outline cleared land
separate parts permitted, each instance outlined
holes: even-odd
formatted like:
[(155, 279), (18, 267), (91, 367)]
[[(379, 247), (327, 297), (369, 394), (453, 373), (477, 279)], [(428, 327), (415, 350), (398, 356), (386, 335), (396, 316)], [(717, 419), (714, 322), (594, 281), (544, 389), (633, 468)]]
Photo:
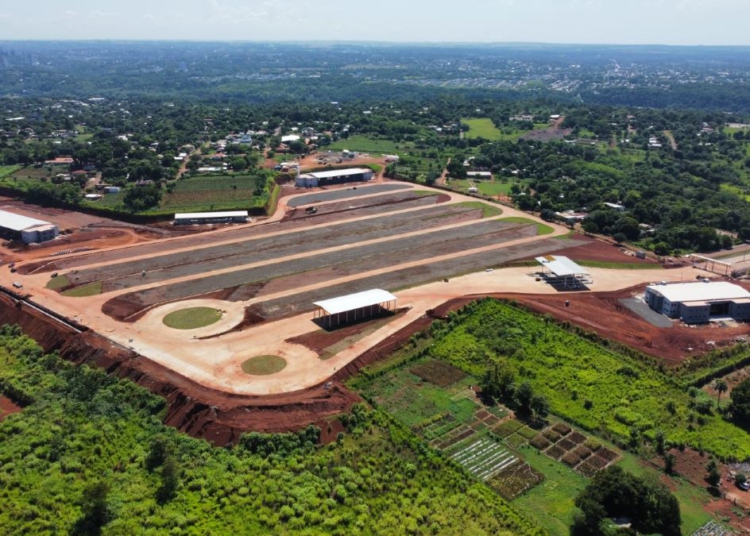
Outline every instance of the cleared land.
[[(483, 204), (462, 196), (403, 185), (378, 184), (297, 194), (288, 188), (275, 215), (264, 221), (191, 236), (79, 255), (49, 258), (32, 263), (19, 263), (17, 277), (39, 303), (206, 387), (228, 393), (263, 395), (296, 392), (323, 384), (339, 371), (354, 370), (348, 366), (378, 343), (388, 340), (426, 318), (424, 313), (458, 297), (504, 291), (555, 293), (554, 289), (536, 279), (528, 268), (488, 271), (528, 257), (560, 251), (573, 251), (586, 243), (575, 238), (555, 240), (569, 231), (553, 224), (553, 234), (539, 237), (541, 222), (509, 208)], [(378, 287), (397, 293), (400, 313), (372, 330), (319, 347), (298, 342), (319, 329), (310, 314), (314, 302)], [(167, 314), (191, 307), (209, 307), (224, 312), (220, 322), (185, 332), (163, 325)], [(242, 363), (256, 356), (275, 355), (287, 361), (284, 370), (252, 382), (242, 370)], [(595, 276), (608, 289), (652, 280), (640, 270), (629, 270), (627, 275)], [(319, 210), (315, 215), (291, 206), (299, 197)], [(46, 288), (53, 270), (70, 285), (55, 282), (57, 290)], [(94, 294), (76, 299), (60, 294), (60, 290)], [(678, 271), (658, 278), (670, 280), (683, 277)], [(0, 281), (9, 286), (9, 273), (0, 272)]]

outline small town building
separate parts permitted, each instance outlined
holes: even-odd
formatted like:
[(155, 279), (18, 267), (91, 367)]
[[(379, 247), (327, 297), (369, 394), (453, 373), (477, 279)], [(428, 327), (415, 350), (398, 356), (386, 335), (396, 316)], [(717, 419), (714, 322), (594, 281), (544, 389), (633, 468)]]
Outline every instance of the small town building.
[(368, 168), (351, 168), (349, 169), (337, 169), (300, 175), (296, 179), (295, 183), (297, 187), (314, 187), (351, 182), (363, 182), (372, 180), (374, 174), (372, 170)]
[(174, 223), (176, 225), (205, 224), (222, 223), (247, 223), (249, 214), (248, 211), (227, 211), (223, 212), (186, 213), (175, 214)]

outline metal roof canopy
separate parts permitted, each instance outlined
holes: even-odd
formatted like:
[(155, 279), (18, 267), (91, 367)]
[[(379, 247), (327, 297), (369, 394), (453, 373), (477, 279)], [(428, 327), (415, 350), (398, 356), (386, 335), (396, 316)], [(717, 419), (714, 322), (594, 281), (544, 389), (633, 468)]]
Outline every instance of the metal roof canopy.
[(0, 211), (0, 227), (19, 232), (34, 227), (52, 225), (48, 222), (39, 220), (32, 218), (1, 210)]
[(371, 290), (314, 303), (314, 305), (324, 310), (327, 314), (332, 315), (382, 304), (388, 302), (397, 300), (396, 296), (384, 290), (378, 289)]
[(559, 277), (567, 277), (577, 275), (589, 275), (588, 271), (567, 257), (550, 256), (543, 257), (537, 257), (536, 261), (555, 275)]
[(175, 214), (175, 219), (189, 219), (220, 218), (243, 217), (248, 217), (248, 211), (229, 211), (227, 212), (217, 212), (195, 213), (181, 213)]

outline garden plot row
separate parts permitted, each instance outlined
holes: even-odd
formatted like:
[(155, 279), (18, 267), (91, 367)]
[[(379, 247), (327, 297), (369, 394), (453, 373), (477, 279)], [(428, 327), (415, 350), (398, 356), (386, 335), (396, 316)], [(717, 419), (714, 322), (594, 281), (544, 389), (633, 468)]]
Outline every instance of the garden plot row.
[[(307, 257), (290, 262), (272, 264), (170, 284), (124, 295), (118, 298), (118, 303), (132, 303), (135, 308), (131, 314), (143, 308), (163, 303), (241, 286), (256, 285), (253, 296), (263, 291), (266, 295), (273, 291), (282, 291), (301, 286), (314, 284), (349, 275), (355, 275), (367, 270), (387, 269), (396, 262), (409, 262), (427, 259), (433, 256), (461, 252), (467, 245), (466, 237), (472, 237), (472, 247), (498, 244), (524, 236), (533, 236), (536, 227), (530, 226), (516, 227), (494, 221), (489, 221), (459, 229), (455, 229), (338, 251), (327, 254)], [(297, 310), (312, 310), (312, 302), (293, 300), (289, 304)], [(128, 284), (142, 284), (143, 279), (136, 275)], [(331, 297), (325, 288), (315, 292)], [(485, 232), (476, 236), (472, 236), (472, 231)]]
[[(343, 223), (332, 228), (316, 227), (280, 235), (256, 237), (236, 242), (186, 251), (164, 254), (138, 260), (112, 264), (78, 271), (76, 284), (80, 284), (137, 274), (139, 278), (143, 270), (151, 276), (151, 280), (164, 280), (164, 270), (171, 268), (181, 270), (169, 273), (171, 277), (179, 277), (256, 262), (268, 261), (290, 255), (313, 252), (317, 250), (346, 245), (438, 227), (451, 224), (451, 216), (467, 212), (469, 208), (448, 206), (400, 214), (371, 221)], [(279, 230), (273, 227), (265, 230), (275, 232)], [(137, 250), (133, 250), (133, 255), (142, 254)]]
[(530, 444), (551, 458), (562, 462), (585, 476), (590, 477), (615, 462), (620, 457), (616, 452), (602, 446), (598, 442), (591, 440), (585, 435), (577, 431), (572, 430), (569, 426), (563, 423), (559, 423), (554, 426), (545, 430), (530, 441)]
[(356, 190), (352, 188), (342, 189), (310, 194), (297, 197), (288, 201), (287, 206), (294, 208), (300, 206), (365, 196), (380, 193), (411, 189), (411, 185), (394, 183), (392, 184), (379, 184), (367, 186), (358, 186)]
[[(294, 314), (312, 311), (314, 302), (364, 291), (373, 288), (380, 288), (391, 291), (415, 286), (497, 266), (525, 257), (548, 254), (563, 248), (569, 248), (576, 244), (575, 240), (542, 239), (536, 242), (516, 245), (489, 251), (461, 256), (446, 260), (380, 274), (366, 278), (339, 284), (324, 288), (258, 303), (251, 306), (251, 312), (268, 320), (278, 319)], [(520, 228), (518, 238), (523, 238), (527, 232)]]
[(491, 478), (516, 462), (518, 458), (507, 450), (497, 443), (487, 438), (480, 438), (461, 449), (449, 454), (452, 459), (461, 465), (474, 476), (479, 479), (485, 481)]
[(37, 269), (44, 272), (68, 270), (94, 263), (124, 261), (136, 256), (160, 255), (167, 251), (183, 248), (187, 245), (197, 248), (210, 245), (218, 241), (241, 241), (249, 238), (262, 236), (268, 233), (281, 231), (300, 232), (317, 224), (324, 224), (379, 214), (383, 214), (386, 210), (390, 212), (414, 209), (437, 204), (441, 196), (437, 194), (433, 196), (417, 196), (413, 199), (400, 202), (395, 207), (386, 209), (381, 205), (372, 206), (369, 204), (358, 210), (315, 216), (298, 221), (289, 221), (259, 225), (251, 227), (240, 227), (224, 231), (219, 234), (213, 233), (202, 233), (181, 239), (156, 241), (131, 247), (100, 252), (94, 254), (65, 259), (58, 259), (46, 265), (43, 261), (29, 265), (30, 271)]

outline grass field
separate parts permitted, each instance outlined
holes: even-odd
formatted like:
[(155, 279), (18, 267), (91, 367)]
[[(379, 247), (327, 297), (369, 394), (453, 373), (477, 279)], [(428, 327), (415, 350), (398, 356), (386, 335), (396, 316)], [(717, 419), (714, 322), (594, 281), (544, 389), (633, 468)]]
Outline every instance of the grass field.
[(170, 328), (185, 330), (195, 329), (211, 325), (219, 321), (222, 317), (222, 313), (216, 309), (205, 307), (196, 307), (179, 310), (164, 316), (163, 323)]
[(271, 355), (266, 355), (264, 356), (259, 356), (249, 359), (242, 364), (242, 370), (247, 374), (259, 376), (260, 375), (271, 375), (279, 372), (286, 368), (287, 364), (286, 360), (280, 357)]
[(550, 234), (554, 232), (553, 228), (549, 226), (524, 217), (508, 217), (501, 220), (502, 221), (512, 223), (521, 223), (536, 224), (537, 228), (537, 234), (540, 236)]
[(512, 186), (515, 182), (510, 180), (506, 182), (494, 181), (473, 181), (457, 179), (453, 179), (447, 184), (452, 188), (462, 193), (466, 193), (473, 183), (481, 194), (492, 197), (500, 195), (508, 195)]
[(50, 279), (46, 286), (46, 288), (53, 290), (59, 290), (71, 284), (69, 280), (66, 275), (61, 275)]
[(0, 180), (10, 176), (14, 173), (21, 169), (21, 166), (13, 165), (11, 166), (0, 166)]
[(538, 523), (551, 534), (562, 536), (569, 534), (569, 530), (576, 508), (574, 502), (579, 493), (584, 489), (589, 480), (564, 464), (540, 453), (533, 447), (526, 445), (517, 450), (521, 457), (534, 469), (544, 475), (545, 480), (541, 483), (513, 501), (514, 506)]
[(503, 213), (502, 209), (494, 205), (478, 201), (468, 201), (459, 203), (455, 206), (468, 207), (468, 208), (483, 209), (483, 218), (489, 218), (501, 215)]
[(238, 208), (246, 208), (265, 205), (266, 199), (253, 197), (259, 179), (251, 176), (235, 176), (233, 177), (206, 177), (182, 179), (178, 180), (173, 193), (165, 193), (159, 210), (186, 212), (208, 210), (220, 210)]
[(95, 282), (89, 284), (80, 286), (66, 291), (61, 294), (68, 297), (86, 297), (93, 296), (101, 294), (102, 290), (102, 282)]
[(472, 139), (483, 138), (490, 141), (497, 141), (503, 139), (503, 134), (494, 124), (490, 118), (467, 118), (461, 120), (461, 123), (469, 127), (469, 131), (465, 133), (466, 139)]
[(404, 142), (398, 143), (385, 139), (377, 139), (369, 136), (355, 135), (345, 139), (341, 139), (324, 148), (326, 150), (341, 151), (345, 149), (347, 150), (365, 153), (369, 153), (375, 156), (382, 154), (401, 154), (408, 152), (414, 148), (413, 142)]

